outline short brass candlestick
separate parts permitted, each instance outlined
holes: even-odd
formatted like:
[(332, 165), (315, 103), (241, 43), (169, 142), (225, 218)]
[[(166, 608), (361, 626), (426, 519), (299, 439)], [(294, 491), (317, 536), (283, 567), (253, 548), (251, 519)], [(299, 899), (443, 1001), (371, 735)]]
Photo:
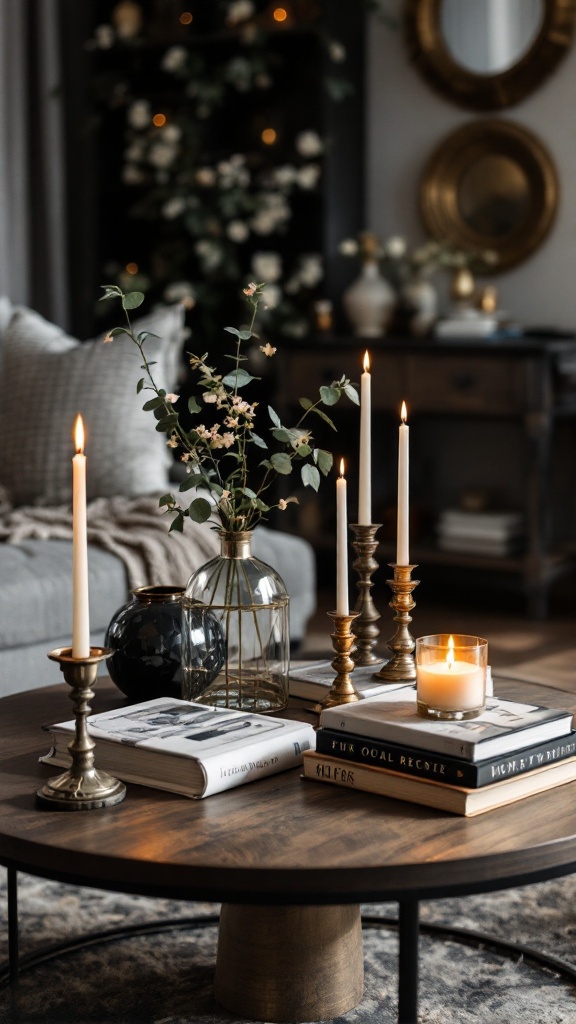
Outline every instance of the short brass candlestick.
[(351, 631), (351, 623), (358, 617), (356, 611), (345, 615), (334, 611), (327, 613), (334, 623), (334, 631), (331, 635), (332, 644), (336, 655), (331, 664), (337, 674), (330, 690), (320, 703), (314, 705), (313, 709), (317, 714), (326, 708), (359, 700), (359, 696), (350, 679), (350, 674), (354, 668), (354, 662), (350, 655), (356, 635)]
[(417, 565), (399, 565), (391, 563), (395, 577), (387, 582), (393, 592), (393, 597), (389, 604), (395, 610), (394, 621), (398, 623), (396, 632), (387, 645), (392, 655), (390, 659), (373, 678), (385, 682), (416, 681), (416, 671), (414, 655), (415, 641), (408, 629), (408, 624), (413, 620), (409, 612), (416, 606), (411, 593), (420, 582), (411, 579), (411, 574)]
[(100, 647), (90, 647), (90, 656), (84, 659), (74, 658), (70, 646), (53, 650), (47, 655), (51, 660), (58, 661), (65, 679), (72, 689), (67, 696), (73, 701), (76, 724), (74, 739), (67, 745), (72, 761), (71, 767), (59, 776), (50, 779), (37, 794), (37, 800), (42, 806), (56, 810), (88, 810), (112, 806), (122, 801), (127, 793), (125, 785), (105, 772), (96, 770), (94, 766), (94, 749), (96, 745), (88, 733), (86, 722), (91, 710), (88, 702), (95, 696), (92, 687), (96, 680), (98, 664), (112, 655), (111, 649)]
[(355, 536), (353, 546), (358, 556), (352, 564), (358, 575), (357, 587), (360, 592), (354, 609), (358, 614), (354, 627), (356, 638), (356, 650), (351, 654), (356, 666), (367, 666), (375, 664), (380, 660), (373, 650), (380, 632), (376, 622), (381, 617), (375, 607), (371, 594), (372, 583), (371, 578), (378, 567), (378, 563), (373, 556), (378, 544), (375, 538), (381, 524), (372, 524), (366, 525), (350, 524)]

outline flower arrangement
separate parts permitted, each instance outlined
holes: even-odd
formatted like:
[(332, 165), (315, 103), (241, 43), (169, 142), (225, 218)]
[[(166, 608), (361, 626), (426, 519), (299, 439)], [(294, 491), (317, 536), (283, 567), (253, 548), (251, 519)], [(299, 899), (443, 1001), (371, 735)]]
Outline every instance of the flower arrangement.
[[(243, 365), (247, 360), (242, 345), (258, 338), (254, 331), (256, 316), (267, 285), (251, 282), (243, 291), (253, 311), (248, 329), (224, 328), (232, 338), (232, 351), (220, 354), (233, 365), (225, 372), (214, 366), (208, 354), (189, 354), (189, 363), (199, 391), (188, 399), (188, 410), (194, 418), (193, 426), (186, 429), (175, 406), (180, 397), (157, 387), (152, 366), (145, 353), (146, 332), (134, 334), (129, 314), (145, 300), (142, 292), (125, 293), (116, 285), (106, 285), (101, 300), (120, 299), (127, 325), (113, 328), (104, 340), (111, 341), (116, 335), (126, 335), (137, 347), (144, 375), (137, 383), (136, 392), (151, 392), (153, 396), (144, 403), (144, 410), (151, 411), (158, 420), (156, 430), (166, 434), (168, 446), (178, 452), (188, 471), (179, 492), (204, 491), (208, 496), (196, 495), (188, 506), (180, 503), (172, 493), (159, 498), (159, 505), (172, 515), (170, 530), (182, 531), (187, 517), (200, 524), (215, 518), (214, 528), (234, 532), (250, 530), (274, 508), (285, 510), (289, 503), (298, 501), (295, 496), (270, 501), (271, 488), (278, 476), (289, 476), (297, 466), (303, 486), (318, 490), (321, 480), (332, 469), (333, 457), (330, 452), (315, 446), (308, 420), (317, 415), (335, 431), (335, 425), (323, 408), (333, 406), (345, 395), (357, 405), (359, 401), (357, 390), (346, 377), (321, 387), (318, 399), (300, 398), (302, 414), (294, 426), (286, 427), (272, 407), (267, 406), (267, 418), (261, 434), (256, 432), (256, 424), (262, 412), (259, 402), (244, 398), (244, 390), (255, 378)], [(277, 349), (267, 342), (259, 347), (265, 357), (273, 357)], [(263, 458), (254, 466), (256, 450), (262, 451)]]
[(450, 270), (466, 269), (478, 272), (484, 271), (496, 265), (498, 258), (496, 253), (491, 250), (462, 249), (449, 242), (430, 239), (411, 250), (405, 238), (399, 235), (389, 237), (383, 245), (374, 233), (366, 231), (359, 234), (357, 238), (344, 239), (339, 246), (340, 254), (346, 256), (359, 256), (363, 260), (372, 260), (378, 263), (384, 277), (398, 290), (410, 282), (429, 277), (442, 268)]
[[(255, 0), (223, 0), (197, 11), (187, 25), (172, 8), (154, 23), (154, 15), (132, 0), (124, 0), (113, 8), (111, 22), (99, 25), (89, 43), (94, 71), (91, 86), (102, 131), (120, 132), (123, 142), (118, 172), (130, 216), (153, 229), (143, 235), (148, 249), (139, 266), (120, 264), (115, 251), (107, 261), (106, 274), (125, 291), (138, 289), (162, 301), (186, 301), (200, 330), (214, 329), (222, 304), (222, 287), (235, 294), (251, 279), (268, 281), (261, 303), (262, 326), (288, 337), (303, 337), (310, 330), (310, 307), (325, 272), (317, 238), (312, 233), (302, 245), (302, 232), (290, 231), (294, 219), (306, 218), (312, 196), (320, 191), (325, 143), (302, 106), (292, 133), (277, 138), (273, 127), (262, 140), (262, 117), (269, 117), (287, 78), (286, 58), (274, 44), (274, 33), (285, 31)], [(300, 4), (296, 16), (319, 38), (329, 69), (323, 80), (331, 100), (338, 102), (350, 92), (345, 75), (346, 50), (317, 24), (318, 12)], [(245, 148), (236, 127), (244, 122)]]

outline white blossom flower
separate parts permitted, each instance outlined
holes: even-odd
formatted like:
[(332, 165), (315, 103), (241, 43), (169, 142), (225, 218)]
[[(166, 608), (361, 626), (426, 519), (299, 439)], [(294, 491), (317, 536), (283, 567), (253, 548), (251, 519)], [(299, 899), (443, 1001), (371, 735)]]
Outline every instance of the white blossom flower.
[(298, 169), (296, 176), (296, 181), (299, 187), (303, 189), (312, 189), (317, 186), (321, 173), (321, 167), (317, 164), (308, 164)]
[(141, 139), (135, 139), (124, 151), (124, 158), (129, 162), (136, 162), (142, 159), (144, 152), (144, 145)]
[(202, 396), (203, 401), (207, 404), (213, 404), (217, 402), (217, 394), (214, 392), (205, 392)]
[(251, 282), (243, 289), (243, 293), (248, 296), (254, 295), (257, 289), (257, 285), (255, 282)]
[(321, 139), (317, 132), (312, 130), (306, 130), (298, 134), (295, 141), (296, 148), (300, 155), (306, 158), (320, 155), (323, 151), (324, 147)]
[(226, 228), (226, 234), (233, 242), (240, 243), (246, 241), (249, 236), (249, 229), (246, 223), (240, 220), (234, 220), (229, 222)]
[(207, 167), (200, 167), (195, 174), (195, 180), (197, 184), (203, 187), (212, 187), (216, 182), (216, 174), (213, 168)]
[(174, 219), (182, 214), (186, 208), (186, 202), (184, 198), (180, 196), (174, 196), (162, 205), (162, 213), (165, 218), (169, 220)]
[(335, 63), (342, 63), (346, 58), (346, 48), (339, 42), (335, 40), (330, 40), (328, 44), (328, 51), (330, 59)]
[(300, 264), (298, 271), (298, 278), (305, 287), (312, 288), (316, 286), (323, 278), (323, 271), (322, 260), (319, 254), (308, 254), (301, 257)]
[(280, 510), (284, 510), (287, 508), (288, 504), (287, 500), (280, 498), (278, 503), (278, 507)]
[(292, 185), (296, 179), (297, 173), (297, 168), (291, 164), (286, 164), (273, 169), (271, 173), (271, 180), (281, 188), (288, 187)]
[(210, 272), (218, 268), (222, 264), (223, 254), (220, 246), (214, 239), (202, 239), (195, 243), (194, 249), (201, 261), (205, 272)]
[(182, 69), (186, 63), (187, 59), (187, 51), (185, 47), (181, 46), (173, 46), (168, 49), (164, 55), (160, 65), (161, 69), (169, 73), (173, 73)]
[(132, 103), (127, 112), (127, 119), (129, 124), (136, 129), (143, 129), (149, 126), (151, 119), (151, 112), (150, 105), (147, 100), (137, 100)]
[(148, 155), (148, 160), (152, 166), (163, 169), (171, 166), (177, 154), (177, 148), (172, 145), (164, 144), (162, 141), (151, 145)]
[(406, 254), (407, 248), (407, 244), (405, 239), (401, 236), (391, 236), (385, 244), (385, 254), (394, 259), (402, 258)]
[(226, 20), (229, 25), (237, 25), (239, 22), (248, 20), (254, 15), (255, 9), (252, 0), (235, 0), (229, 6)]
[(263, 306), (264, 309), (273, 309), (277, 307), (281, 301), (282, 295), (280, 287), (275, 284), (266, 284), (266, 286), (262, 289), (261, 294)]
[(178, 447), (179, 443), (178, 437), (174, 434), (173, 433), (169, 439), (168, 439), (166, 443), (170, 448), (174, 448)]
[(253, 254), (251, 261), (251, 267), (257, 279), (269, 282), (275, 282), (281, 277), (282, 271), (282, 261), (279, 253), (258, 251)]
[(176, 394), (172, 393), (168, 393), (166, 396), (166, 400), (171, 403), (173, 404), (177, 402), (179, 400), (180, 396)]
[(176, 143), (182, 138), (182, 129), (178, 124), (172, 123), (168, 123), (163, 126), (161, 130), (162, 132), (162, 140), (166, 143)]
[(175, 302), (187, 300), (195, 302), (195, 294), (194, 289), (191, 283), (186, 281), (173, 282), (164, 289), (163, 298), (168, 302)]
[(260, 351), (267, 357), (272, 357), (276, 353), (277, 349), (268, 342), (264, 345), (259, 347)]
[(340, 241), (338, 248), (339, 253), (344, 256), (356, 256), (359, 251), (359, 246), (357, 240), (350, 238)]
[(115, 34), (111, 25), (107, 24), (103, 24), (96, 27), (94, 35), (97, 48), (102, 49), (109, 49), (114, 45), (115, 39)]

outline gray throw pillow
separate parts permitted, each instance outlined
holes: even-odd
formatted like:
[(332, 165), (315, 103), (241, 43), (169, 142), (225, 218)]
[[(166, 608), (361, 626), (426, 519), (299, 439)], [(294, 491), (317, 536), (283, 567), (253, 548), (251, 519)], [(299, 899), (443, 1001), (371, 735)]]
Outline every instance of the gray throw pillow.
[[(1, 378), (3, 396), (0, 405), (0, 481), (13, 505), (33, 504), (56, 505), (71, 501), (71, 460), (74, 453), (73, 428), (77, 412), (82, 414), (86, 430), (87, 490), (89, 499), (119, 495), (136, 496), (165, 491), (168, 487), (168, 471), (172, 460), (163, 434), (156, 433), (154, 416), (141, 408), (150, 393), (136, 394), (136, 384), (142, 374), (138, 349), (124, 334), (107, 343), (101, 338), (82, 343), (70, 337), (36, 313), (20, 308), (14, 315), (4, 335)], [(157, 385), (173, 392), (176, 386), (178, 358), (184, 340), (183, 309), (178, 305), (162, 307), (136, 322), (133, 328), (157, 334), (160, 340), (149, 338), (146, 343), (147, 358), (157, 361), (153, 369)]]

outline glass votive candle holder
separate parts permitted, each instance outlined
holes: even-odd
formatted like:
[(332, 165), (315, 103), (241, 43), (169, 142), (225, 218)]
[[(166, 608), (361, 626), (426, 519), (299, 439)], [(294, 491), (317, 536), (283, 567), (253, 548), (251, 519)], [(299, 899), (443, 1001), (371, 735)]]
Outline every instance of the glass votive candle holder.
[(457, 634), (436, 634), (417, 638), (415, 644), (417, 691), (417, 711), (423, 717), (444, 720), (460, 720), (478, 717), (485, 710), (488, 645), (486, 640), (480, 637)]

